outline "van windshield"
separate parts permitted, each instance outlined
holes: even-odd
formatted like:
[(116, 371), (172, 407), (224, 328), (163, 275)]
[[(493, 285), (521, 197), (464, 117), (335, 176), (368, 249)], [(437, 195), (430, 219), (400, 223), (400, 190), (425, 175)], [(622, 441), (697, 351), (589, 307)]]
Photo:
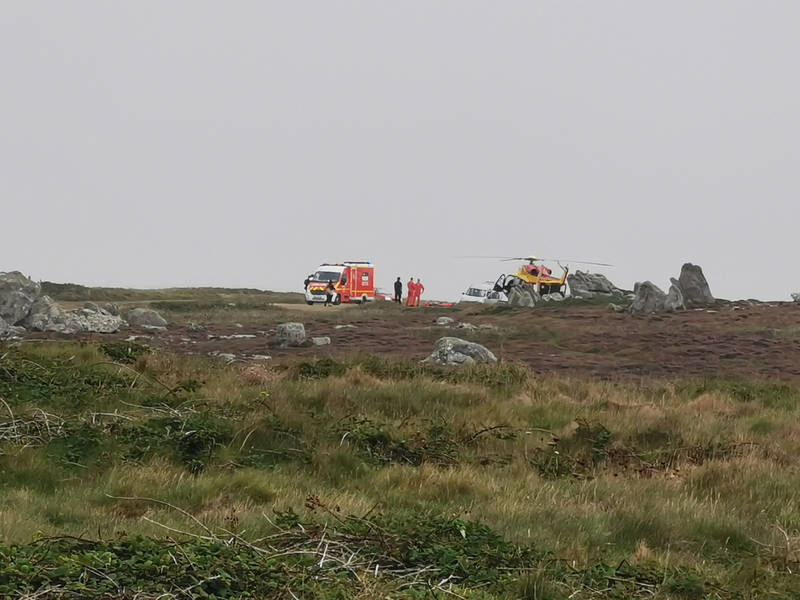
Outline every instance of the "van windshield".
[(313, 275), (313, 280), (319, 282), (327, 282), (331, 280), (335, 283), (339, 281), (341, 274), (340, 272), (318, 271)]
[(466, 295), (471, 296), (478, 297), (482, 297), (486, 296), (487, 292), (488, 291), (477, 288), (470, 288), (466, 291)]

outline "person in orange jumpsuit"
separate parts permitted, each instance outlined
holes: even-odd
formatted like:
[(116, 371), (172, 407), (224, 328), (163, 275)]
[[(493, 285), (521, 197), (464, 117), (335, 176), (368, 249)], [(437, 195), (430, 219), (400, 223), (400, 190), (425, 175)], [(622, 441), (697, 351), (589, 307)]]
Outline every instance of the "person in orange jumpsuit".
[(416, 285), (412, 276), (409, 280), (407, 284), (407, 299), (406, 306), (410, 307), (414, 305), (416, 294)]
[(414, 306), (420, 306), (420, 298), (425, 289), (419, 278), (418, 277), (415, 286), (415, 301)]

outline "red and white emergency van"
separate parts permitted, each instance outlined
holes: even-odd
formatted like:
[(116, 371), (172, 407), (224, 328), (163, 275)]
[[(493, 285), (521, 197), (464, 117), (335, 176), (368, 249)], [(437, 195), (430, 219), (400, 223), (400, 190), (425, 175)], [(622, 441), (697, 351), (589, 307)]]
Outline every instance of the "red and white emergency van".
[(374, 266), (369, 261), (350, 261), (332, 264), (326, 263), (319, 266), (310, 279), (305, 291), (305, 297), (307, 304), (324, 303), (326, 299), (326, 289), (331, 281), (335, 287), (335, 294), (332, 300), (334, 304), (347, 303), (360, 303), (375, 300), (375, 289)]

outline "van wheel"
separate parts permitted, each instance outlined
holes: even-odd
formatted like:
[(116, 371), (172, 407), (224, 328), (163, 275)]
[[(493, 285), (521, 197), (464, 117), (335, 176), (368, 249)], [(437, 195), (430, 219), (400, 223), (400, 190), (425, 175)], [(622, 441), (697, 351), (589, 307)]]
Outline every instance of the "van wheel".
[(366, 304), (368, 301), (368, 299), (366, 295), (364, 295), (363, 297), (362, 295), (361, 302), (362, 304)]
[(312, 306), (313, 306), (314, 302), (312, 301), (306, 301), (307, 305)]
[(340, 305), (341, 303), (341, 297), (340, 295), (336, 295), (338, 296), (333, 300), (333, 304), (336, 305)]

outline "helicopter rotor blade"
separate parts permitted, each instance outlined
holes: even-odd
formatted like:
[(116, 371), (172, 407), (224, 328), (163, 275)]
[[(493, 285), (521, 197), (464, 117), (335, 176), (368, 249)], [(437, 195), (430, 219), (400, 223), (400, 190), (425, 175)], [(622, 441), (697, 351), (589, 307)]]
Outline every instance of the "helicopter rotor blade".
[(598, 262), (583, 261), (564, 259), (546, 258), (537, 259), (540, 260), (579, 264), (600, 266), (611, 267), (615, 266), (612, 264)]

